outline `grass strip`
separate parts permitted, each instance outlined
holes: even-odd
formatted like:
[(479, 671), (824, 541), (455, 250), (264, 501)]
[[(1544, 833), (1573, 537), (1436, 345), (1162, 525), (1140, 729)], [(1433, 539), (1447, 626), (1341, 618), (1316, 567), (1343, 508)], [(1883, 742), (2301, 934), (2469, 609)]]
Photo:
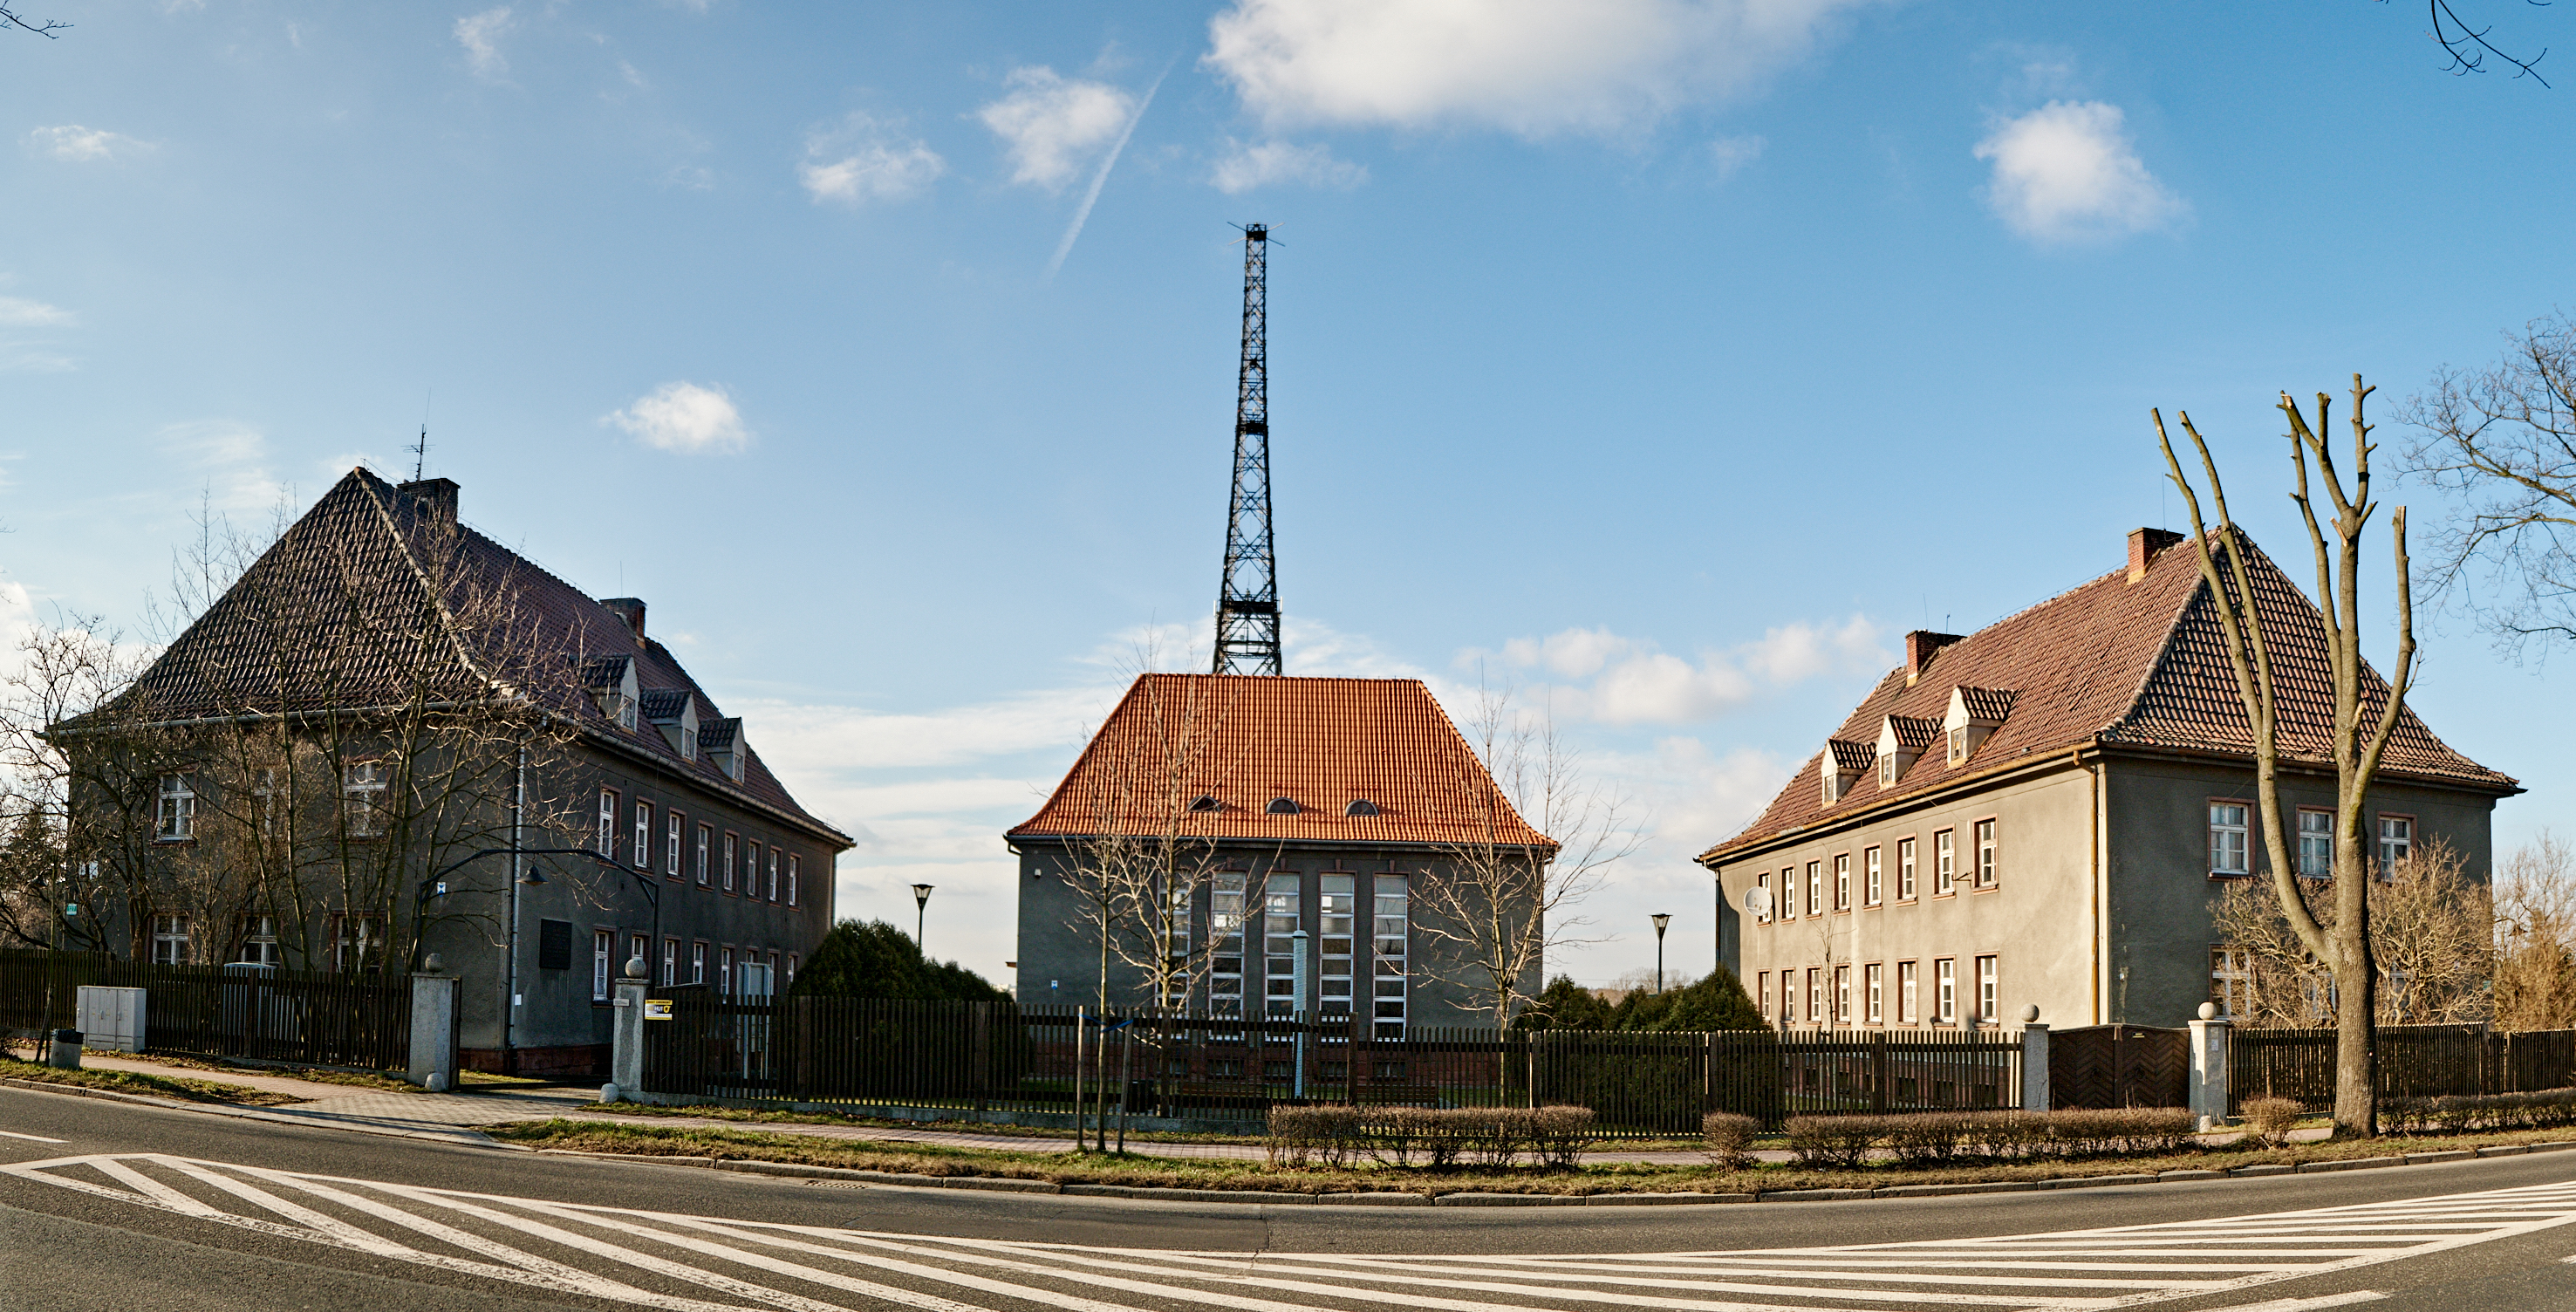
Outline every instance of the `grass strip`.
[[(748, 1124), (800, 1124), (976, 1134), (1040, 1140), (1071, 1141), (1074, 1130), (965, 1120), (922, 1120), (870, 1117), (824, 1111), (719, 1106), (710, 1104), (674, 1106), (621, 1102), (613, 1106), (615, 1114), (624, 1117), (664, 1117), (715, 1120)], [(1131, 1142), (1190, 1144), (1230, 1144), (1260, 1147), (1266, 1143), (1266, 1132), (1257, 1128), (1242, 1134), (1195, 1132), (1147, 1131), (1130, 1128), (1126, 1136)], [(1695, 1138), (1601, 1140), (1593, 1151), (1698, 1151), (1703, 1145)], [(1760, 1146), (1779, 1147), (1779, 1142), (1767, 1142)], [(1116, 1133), (1114, 1116), (1110, 1133)]]
[(1933, 1184), (2046, 1180), (2183, 1170), (2225, 1170), (2247, 1165), (2342, 1160), (2566, 1139), (2565, 1130), (2324, 1142), (2268, 1149), (2214, 1148), (2153, 1156), (1960, 1165), (1914, 1169), (1883, 1165), (1839, 1170), (1768, 1164), (1734, 1171), (1703, 1165), (1603, 1162), (1555, 1172), (1529, 1167), (1431, 1169), (1366, 1164), (1293, 1170), (1245, 1160), (1156, 1158), (1135, 1154), (1020, 1153), (911, 1142), (882, 1142), (726, 1128), (642, 1126), (560, 1118), (485, 1127), (487, 1135), (528, 1146), (598, 1152), (753, 1160), (942, 1176), (978, 1175), (1084, 1184), (1319, 1193), (1396, 1190), (1433, 1194), (1464, 1191), (1581, 1195), (1638, 1192), (1748, 1193)]
[(0, 1077), (167, 1098), (191, 1102), (259, 1106), (292, 1104), (303, 1100), (286, 1094), (263, 1091), (241, 1085), (123, 1071), (89, 1069), (70, 1071), (0, 1056)]

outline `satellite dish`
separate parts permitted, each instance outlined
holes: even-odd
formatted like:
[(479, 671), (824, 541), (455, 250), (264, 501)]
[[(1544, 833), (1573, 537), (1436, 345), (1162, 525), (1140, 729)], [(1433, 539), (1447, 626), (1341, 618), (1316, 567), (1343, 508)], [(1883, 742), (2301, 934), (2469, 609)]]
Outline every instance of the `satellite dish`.
[(1760, 886), (1755, 886), (1747, 889), (1743, 895), (1742, 904), (1746, 913), (1758, 919), (1770, 917), (1773, 910), (1773, 896), (1770, 889)]

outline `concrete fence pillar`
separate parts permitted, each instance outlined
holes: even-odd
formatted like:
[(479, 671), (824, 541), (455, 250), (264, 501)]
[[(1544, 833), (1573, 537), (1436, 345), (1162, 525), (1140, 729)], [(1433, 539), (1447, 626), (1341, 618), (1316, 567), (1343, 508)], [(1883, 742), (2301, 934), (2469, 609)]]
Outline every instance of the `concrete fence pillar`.
[(644, 1039), (644, 1002), (650, 986), (643, 957), (637, 956), (627, 960), (624, 977), (615, 983), (612, 1019), (611, 1085), (601, 1095), (604, 1102), (630, 1096), (641, 1089)]
[(2203, 1131), (2228, 1124), (2230, 1099), (2229, 1076), (2231, 1027), (2228, 1021), (2215, 1018), (2216, 1009), (2213, 1003), (2202, 1003), (2197, 1018), (2189, 1022), (2190, 1061), (2187, 1091), (2189, 1106)]
[(2039, 1010), (2035, 1004), (2024, 1008), (2021, 1033), (2022, 1049), (2021, 1096), (2020, 1107), (2026, 1111), (2047, 1111), (2051, 1109), (2052, 1094), (2049, 1071), (2050, 1028), (2038, 1020)]
[(435, 1093), (455, 1089), (459, 1083), (460, 1027), (460, 978), (441, 974), (436, 953), (425, 959), (423, 971), (411, 975), (408, 1065), (404, 1078)]

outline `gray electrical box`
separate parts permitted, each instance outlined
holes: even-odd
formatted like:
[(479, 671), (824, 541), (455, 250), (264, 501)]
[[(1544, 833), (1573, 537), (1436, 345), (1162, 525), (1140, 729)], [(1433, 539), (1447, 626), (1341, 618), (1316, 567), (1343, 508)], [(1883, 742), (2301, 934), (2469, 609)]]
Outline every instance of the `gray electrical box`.
[(118, 987), (83, 985), (77, 988), (77, 1009), (85, 1046), (138, 1053), (145, 1047), (146, 989), (139, 987)]

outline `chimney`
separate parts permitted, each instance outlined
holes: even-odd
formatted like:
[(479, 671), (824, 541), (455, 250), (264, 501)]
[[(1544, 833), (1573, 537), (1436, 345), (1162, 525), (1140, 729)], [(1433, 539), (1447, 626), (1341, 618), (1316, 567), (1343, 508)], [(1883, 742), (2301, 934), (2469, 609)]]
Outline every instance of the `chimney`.
[(1927, 667), (1937, 649), (1961, 641), (1961, 635), (1918, 630), (1906, 633), (1906, 683), (1911, 687)]
[(599, 603), (623, 620), (628, 626), (639, 643), (643, 641), (645, 634), (646, 603), (640, 598), (626, 597), (603, 599)]
[(2165, 530), (2141, 527), (2128, 534), (2128, 558), (2127, 581), (2134, 584), (2143, 577), (2153, 559), (2164, 550), (2180, 543), (2183, 539), (2181, 534)]
[(455, 481), (442, 477), (402, 483), (397, 488), (398, 493), (414, 502), (433, 522), (452, 527), (457, 522), (459, 485)]

